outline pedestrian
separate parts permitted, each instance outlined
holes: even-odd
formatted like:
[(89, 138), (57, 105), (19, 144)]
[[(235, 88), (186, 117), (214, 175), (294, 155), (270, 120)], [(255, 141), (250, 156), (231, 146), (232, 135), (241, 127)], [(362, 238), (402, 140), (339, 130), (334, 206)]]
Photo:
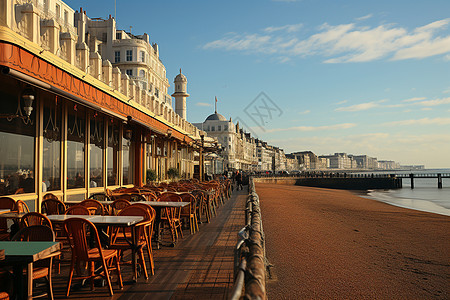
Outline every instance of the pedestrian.
[(243, 181), (242, 172), (237, 171), (236, 178), (237, 186), (237, 190), (241, 190), (243, 189), (242, 182)]

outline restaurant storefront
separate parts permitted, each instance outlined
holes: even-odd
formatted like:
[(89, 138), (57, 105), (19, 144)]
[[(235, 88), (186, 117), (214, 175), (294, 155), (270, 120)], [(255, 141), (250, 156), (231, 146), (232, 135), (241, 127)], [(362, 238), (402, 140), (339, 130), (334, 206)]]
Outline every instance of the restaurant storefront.
[(178, 168), (185, 178), (190, 178), (193, 173), (193, 159), (192, 136), (165, 123), (114, 97), (103, 90), (75, 75), (46, 61), (38, 55), (10, 42), (0, 41), (0, 93), (1, 99), (0, 116), (0, 195), (24, 200), (32, 210), (37, 210), (43, 195), (50, 191), (63, 200), (82, 200), (93, 193), (122, 186), (143, 185), (146, 181), (146, 169), (152, 169), (157, 172), (159, 180), (165, 180), (167, 169), (171, 167)]

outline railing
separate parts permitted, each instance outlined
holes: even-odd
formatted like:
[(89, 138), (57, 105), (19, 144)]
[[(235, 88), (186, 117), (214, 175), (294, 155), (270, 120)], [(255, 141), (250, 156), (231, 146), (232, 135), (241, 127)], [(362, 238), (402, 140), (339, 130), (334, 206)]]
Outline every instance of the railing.
[(265, 283), (267, 262), (266, 264), (264, 235), (258, 196), (255, 191), (255, 186), (252, 178), (249, 179), (249, 194), (246, 205), (246, 225), (238, 234), (240, 238), (235, 249), (235, 258), (234, 262), (235, 272), (235, 282), (231, 296), (231, 300), (237, 300), (242, 298), (247, 299), (266, 299), (266, 294)]

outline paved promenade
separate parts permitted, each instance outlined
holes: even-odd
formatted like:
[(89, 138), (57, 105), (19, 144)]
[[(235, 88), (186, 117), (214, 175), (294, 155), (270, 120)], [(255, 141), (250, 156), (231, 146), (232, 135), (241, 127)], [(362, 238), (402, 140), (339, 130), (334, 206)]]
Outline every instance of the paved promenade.
[(270, 262), (274, 265), (272, 272), (273, 276), (267, 287), (269, 299), (450, 299), (450, 217), (400, 208), (372, 200), (361, 198), (347, 191), (295, 186), (267, 184), (256, 184), (256, 190), (260, 198), (263, 224), (266, 237), (266, 253)]
[[(228, 299), (233, 286), (233, 250), (237, 241), (237, 233), (245, 224), (244, 210), (247, 193), (242, 191), (235, 191), (230, 199), (223, 206), (219, 207), (217, 216), (212, 218), (211, 223), (200, 224), (200, 231), (191, 236), (188, 230), (184, 230), (184, 237), (174, 248), (168, 247), (163, 247), (159, 250), (153, 250), (155, 261), (155, 275), (150, 277), (147, 281), (143, 278), (139, 278), (138, 283), (133, 285), (125, 285), (122, 291), (117, 290), (117, 285), (113, 282), (114, 296), (109, 298), (106, 287), (97, 287), (93, 293), (86, 287), (72, 291), (69, 299), (201, 299)], [(63, 274), (54, 276), (54, 284), (55, 298), (63, 298), (67, 281), (67, 274)], [(131, 268), (124, 265), (122, 273), (125, 281), (130, 280)], [(66, 271), (68, 268), (68, 260), (63, 266)]]

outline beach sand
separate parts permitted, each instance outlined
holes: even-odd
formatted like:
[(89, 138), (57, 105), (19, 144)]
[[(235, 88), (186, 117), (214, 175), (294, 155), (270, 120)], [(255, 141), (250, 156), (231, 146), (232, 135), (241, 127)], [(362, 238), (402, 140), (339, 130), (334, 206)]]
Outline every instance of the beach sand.
[(362, 198), (348, 191), (284, 185), (256, 183), (256, 189), (260, 198), (264, 230), (266, 237), (266, 252), (269, 262), (274, 265), (272, 269), (272, 279), (268, 279), (267, 286), (268, 299), (450, 299), (450, 217), (406, 209), (393, 206), (373, 200)]

